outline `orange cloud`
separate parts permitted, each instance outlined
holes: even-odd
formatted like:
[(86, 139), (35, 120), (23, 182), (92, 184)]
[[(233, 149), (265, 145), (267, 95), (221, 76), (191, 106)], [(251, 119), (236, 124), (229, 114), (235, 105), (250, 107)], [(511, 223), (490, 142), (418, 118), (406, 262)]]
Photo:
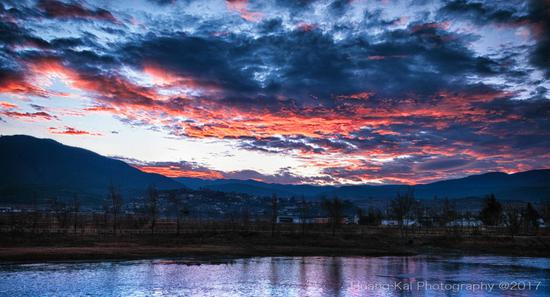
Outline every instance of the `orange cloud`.
[[(475, 104), (489, 102), (506, 94), (498, 93), (461, 94), (441, 92), (430, 101), (402, 100), (398, 103), (378, 104), (374, 107), (359, 105), (344, 105), (337, 109), (323, 108), (325, 107), (285, 109), (278, 111), (269, 111), (253, 108), (246, 109), (225, 106), (215, 101), (197, 99), (193, 101), (182, 99), (166, 102), (156, 102), (148, 104), (129, 104), (125, 101), (113, 102), (117, 108), (116, 113), (143, 123), (160, 123), (180, 127), (178, 134), (199, 138), (233, 138), (248, 137), (261, 139), (276, 136), (300, 136), (316, 138), (324, 138), (330, 135), (340, 135), (344, 137), (365, 127), (369, 127), (385, 135), (398, 133), (384, 128), (394, 124), (411, 125), (415, 124), (414, 118), (425, 118), (424, 126), (443, 129), (451, 123), (466, 122), (472, 123), (495, 122), (506, 120), (498, 117), (486, 118), (492, 111), (476, 107)], [(371, 93), (358, 93), (350, 96), (357, 99), (369, 98)], [(184, 117), (192, 121), (178, 121), (173, 118)]]
[(40, 112), (22, 112), (6, 111), (2, 111), (4, 112), (0, 112), (0, 114), (3, 114), (9, 117), (23, 119), (28, 119), (32, 120), (36, 119), (49, 120), (58, 119), (54, 116), (42, 111)]
[(146, 64), (143, 68), (143, 73), (150, 77), (158, 91), (159, 92), (163, 92), (182, 93), (186, 94), (195, 93), (204, 96), (206, 95), (211, 96), (221, 92), (220, 88), (210, 83), (206, 83), (198, 81), (192, 77), (179, 75), (161, 67), (153, 64)]
[(86, 91), (96, 93), (101, 95), (103, 99), (128, 101), (134, 104), (148, 105), (160, 97), (154, 89), (146, 87), (140, 86), (120, 76), (115, 73), (110, 77), (82, 74), (66, 66), (59, 60), (55, 58), (43, 58), (30, 61), (26, 64), (34, 76), (46, 76), (55, 75), (62, 76), (70, 86)]
[[(218, 138), (267, 140), (282, 137), (303, 137), (317, 141), (314, 147), (322, 150), (304, 149), (300, 146), (290, 147), (296, 157), (301, 158), (321, 170), (339, 165), (343, 171), (354, 172), (353, 179), (358, 182), (396, 182), (409, 184), (439, 177), (435, 176), (423, 177), (383, 173), (374, 167), (383, 165), (372, 163), (369, 172), (364, 172), (366, 166), (358, 160), (394, 159), (405, 155), (422, 157), (427, 155), (450, 156), (461, 154), (477, 158), (483, 153), (467, 150), (466, 145), (432, 146), (426, 144), (418, 145), (413, 142), (406, 146), (387, 144), (383, 141), (366, 148), (356, 148), (350, 152), (346, 146), (341, 147), (322, 141), (333, 137), (345, 141), (352, 140), (367, 143), (375, 137), (399, 136), (406, 137), (423, 129), (443, 129), (452, 124), (465, 123), (472, 127), (479, 127), (479, 131), (489, 123), (510, 120), (482, 106), (486, 103), (510, 95), (502, 92), (451, 92), (443, 91), (427, 98), (417, 98), (413, 95), (408, 99), (394, 100), (380, 98), (368, 91), (347, 95), (334, 96), (338, 100), (342, 100), (336, 108), (318, 106), (284, 107), (272, 110), (253, 106), (233, 106), (215, 98), (223, 98), (223, 90), (216, 87), (205, 85), (192, 77), (182, 76), (154, 65), (145, 65), (142, 72), (151, 78), (154, 85), (145, 87), (115, 73), (111, 77), (92, 76), (76, 72), (55, 60), (33, 61), (29, 67), (37, 75), (63, 75), (70, 86), (93, 94), (98, 101), (98, 105), (83, 110), (95, 112), (109, 112), (125, 118), (130, 122), (166, 128), (173, 134), (197, 138)], [(147, 164), (136, 166), (144, 171), (175, 177), (184, 176), (206, 178), (223, 178), (225, 173), (213, 170), (200, 170), (178, 166), (155, 166)], [(95, 135), (89, 132), (66, 127), (66, 129), (52, 129), (50, 133), (78, 135)], [(211, 97), (206, 96), (186, 97), (179, 88), (202, 90), (208, 94), (216, 94)], [(342, 174), (340, 182), (351, 180), (349, 174)], [(173, 96), (160, 94), (166, 90), (176, 90)], [(406, 126), (412, 129), (393, 129), (394, 125)], [(355, 133), (366, 129), (371, 132), (364, 135)], [(327, 160), (316, 159), (321, 153)], [(341, 164), (336, 161), (342, 158), (346, 161)], [(501, 152), (507, 149), (494, 149)]]
[(374, 92), (370, 92), (364, 91), (366, 92), (362, 92), (349, 95), (345, 96), (339, 96), (336, 98), (341, 99), (349, 99), (364, 100), (368, 99), (374, 95)]
[(1, 107), (7, 109), (17, 108), (17, 105), (15, 104), (3, 101), (1, 101), (0, 104)]
[(95, 133), (82, 130), (79, 130), (72, 127), (65, 126), (64, 129), (59, 129), (54, 127), (50, 127), (48, 130), (53, 134), (73, 135), (83, 135), (98, 136), (102, 136), (102, 134), (100, 133)]
[(45, 91), (45, 90), (30, 84), (28, 82), (24, 81), (22, 77), (14, 78), (3, 78), (0, 82), (0, 93), (4, 93), (21, 94), (41, 96), (46, 96), (48, 92)]
[(84, 108), (84, 111), (99, 112), (112, 112), (116, 111), (116, 109), (112, 107), (104, 106), (94, 106), (92, 107)]
[(174, 178), (177, 177), (188, 177), (208, 179), (219, 179), (223, 178), (223, 174), (220, 172), (212, 170), (204, 171), (193, 169), (183, 169), (178, 166), (162, 166), (140, 165), (132, 165), (144, 172), (155, 173)]
[(314, 30), (317, 26), (316, 24), (306, 23), (299, 23), (297, 26), (298, 29), (302, 31), (307, 32)]
[(263, 16), (263, 14), (259, 12), (252, 12), (247, 9), (248, 4), (248, 0), (226, 0), (226, 2), (228, 9), (238, 12), (242, 18), (248, 21), (252, 22), (256, 22), (260, 21)]

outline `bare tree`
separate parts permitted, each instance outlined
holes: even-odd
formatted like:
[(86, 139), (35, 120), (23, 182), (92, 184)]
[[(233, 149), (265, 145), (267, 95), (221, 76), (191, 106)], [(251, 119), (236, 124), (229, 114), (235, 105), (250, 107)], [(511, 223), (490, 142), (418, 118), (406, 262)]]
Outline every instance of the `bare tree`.
[(74, 231), (75, 235), (77, 233), (78, 219), (80, 208), (80, 201), (78, 195), (79, 194), (74, 194), (72, 202), (73, 220)]
[(491, 194), (486, 197), (484, 206), (480, 213), (480, 217), (484, 224), (491, 226), (495, 226), (500, 224), (503, 211), (502, 205), (496, 199), (495, 195)]
[(180, 236), (181, 225), (181, 219), (189, 214), (189, 210), (184, 204), (182, 200), (177, 194), (176, 192), (171, 192), (168, 197), (169, 201), (172, 206), (172, 209), (174, 214), (176, 218), (176, 234)]
[(244, 228), (244, 231), (248, 231), (250, 226), (251, 215), (250, 214), (250, 210), (248, 206), (243, 207), (240, 212), (241, 222)]
[(405, 226), (409, 225), (410, 221), (413, 216), (417, 203), (415, 199), (413, 190), (409, 189), (404, 195), (398, 193), (396, 198), (390, 201), (390, 209), (391, 213), (397, 220), (401, 230), (401, 235), (404, 235), (403, 231), (408, 229)]
[(107, 199), (103, 199), (102, 206), (103, 215), (102, 216), (102, 224), (99, 219), (96, 222), (96, 228), (99, 228), (100, 226), (104, 229), (106, 229), (108, 225), (110, 209), (111, 207), (111, 201), (109, 196)]
[(302, 196), (301, 200), (299, 203), (299, 209), (300, 221), (302, 228), (302, 235), (304, 238), (306, 230), (306, 226), (309, 215), (309, 206), (304, 197)]
[(60, 201), (55, 197), (50, 200), (50, 209), (53, 213), (56, 220), (59, 228), (64, 229), (67, 227), (68, 215), (68, 208), (67, 208), (65, 203), (61, 201)]
[(151, 234), (154, 234), (154, 232), (158, 216), (159, 211), (158, 208), (159, 198), (158, 191), (154, 185), (150, 185), (147, 190), (147, 198), (148, 212), (149, 218), (151, 222)]
[(442, 226), (446, 226), (448, 223), (453, 221), (457, 219), (457, 214), (456, 207), (455, 203), (453, 203), (447, 198), (445, 198), (441, 206), (441, 210), (438, 217), (439, 217), (439, 224)]
[(541, 200), (540, 204), (541, 206), (540, 210), (540, 214), (546, 225), (550, 224), (550, 199), (548, 198), (546, 199)]
[(363, 225), (376, 226), (380, 225), (382, 220), (382, 213), (378, 208), (374, 208), (375, 207), (369, 207), (365, 216), (361, 211), (360, 219), (359, 223)]
[(32, 226), (31, 228), (33, 235), (36, 231), (36, 229), (38, 225), (38, 222), (40, 214), (38, 209), (38, 205), (37, 196), (36, 192), (33, 192), (32, 199), (32, 218), (31, 216), (32, 223), (31, 221)]
[(330, 220), (332, 232), (332, 235), (335, 236), (336, 229), (340, 224), (342, 220), (344, 207), (343, 202), (337, 197), (332, 198), (334, 199), (323, 199), (322, 204), (322, 206), (327, 212)]
[(276, 194), (275, 193), (272, 195), (271, 204), (271, 236), (273, 237), (275, 236), (275, 232), (277, 220), (278, 212), (278, 204), (279, 202)]
[(512, 205), (507, 205), (505, 209), (505, 218), (506, 218), (504, 222), (509, 231), (512, 236), (517, 235), (519, 232), (524, 219), (523, 214), (524, 216), (524, 210), (516, 206)]
[(121, 195), (117, 188), (112, 184), (114, 183), (110, 183), (108, 190), (108, 196), (110, 203), (110, 210), (113, 216), (113, 234), (116, 234), (118, 225), (118, 217), (120, 214), (122, 210), (123, 204), (123, 200)]
[(413, 220), (414, 218), (417, 222), (419, 227), (420, 225), (420, 224), (425, 217), (427, 212), (426, 208), (424, 206), (421, 201), (417, 200), (415, 200), (415, 202), (413, 206)]
[(539, 224), (538, 220), (540, 219), (540, 215), (532, 205), (531, 203), (528, 203), (525, 210), (525, 226), (526, 232), (537, 231), (539, 226)]

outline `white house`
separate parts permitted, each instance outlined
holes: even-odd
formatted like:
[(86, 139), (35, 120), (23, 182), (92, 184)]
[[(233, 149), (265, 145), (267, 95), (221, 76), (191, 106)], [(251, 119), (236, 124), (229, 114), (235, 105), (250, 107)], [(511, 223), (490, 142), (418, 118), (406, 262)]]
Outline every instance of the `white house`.
[[(382, 226), (400, 226), (399, 221), (397, 220), (382, 220), (381, 223)], [(415, 220), (410, 219), (406, 219), (404, 220), (403, 221), (403, 226), (411, 227), (421, 225)]]
[(480, 227), (483, 225), (482, 224), (481, 220), (473, 218), (460, 218), (462, 219), (457, 219), (447, 223), (446, 226), (447, 227)]
[(277, 216), (276, 221), (277, 224), (286, 223), (297, 223), (299, 222), (299, 218), (295, 216)]

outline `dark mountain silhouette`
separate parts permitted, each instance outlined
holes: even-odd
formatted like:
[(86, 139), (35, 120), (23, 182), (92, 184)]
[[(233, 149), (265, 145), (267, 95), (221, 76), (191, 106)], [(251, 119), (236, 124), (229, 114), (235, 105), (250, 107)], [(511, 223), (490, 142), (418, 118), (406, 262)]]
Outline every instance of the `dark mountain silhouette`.
[(199, 189), (203, 188), (225, 192), (246, 193), (251, 195), (268, 196), (275, 194), (282, 197), (299, 196), (311, 197), (316, 196), (336, 188), (337, 187), (331, 186), (303, 185), (291, 185), (266, 183), (253, 180), (221, 179), (210, 180), (183, 177), (174, 179), (192, 189)]
[[(193, 189), (203, 188), (225, 192), (247, 193), (253, 195), (268, 196), (275, 194), (282, 197), (301, 196), (311, 199), (336, 196), (362, 204), (375, 201), (379, 204), (384, 204), (398, 193), (407, 191), (411, 186), (403, 185), (359, 185), (337, 186), (297, 185), (271, 184), (252, 180), (205, 180), (194, 178), (183, 178), (171, 179), (161, 175), (143, 172), (121, 161), (105, 157), (84, 149), (66, 146), (50, 139), (40, 139), (28, 136), (2, 136), (0, 140), (0, 171), (2, 175), (0, 182), (0, 203), (28, 203), (36, 196), (41, 200), (53, 197), (71, 197), (76, 193), (91, 205), (98, 206), (105, 197), (109, 183), (116, 185), (126, 197), (132, 198), (142, 193), (148, 185), (153, 184), (162, 189), (170, 189), (186, 187)], [(420, 199), (447, 198), (465, 201), (476, 201), (488, 194), (494, 193), (499, 199), (537, 202), (550, 197), (550, 170), (535, 170), (511, 174), (496, 172), (470, 176), (463, 178), (413, 186), (416, 197)]]
[(404, 185), (362, 185), (336, 186), (290, 185), (272, 184), (249, 180), (244, 181), (236, 180), (204, 180), (193, 178), (180, 178), (176, 180), (193, 189), (204, 188), (227, 192), (238, 192), (256, 195), (270, 195), (274, 193), (282, 197), (297, 196), (304, 196), (310, 198), (324, 196), (330, 197), (335, 196), (357, 201), (368, 199), (387, 200), (395, 197), (398, 192), (402, 193), (412, 188), (417, 198), (422, 199), (445, 198), (456, 199), (482, 197), (491, 193), (496, 194), (498, 198), (508, 200), (537, 201), (541, 199), (550, 198), (550, 170), (535, 170), (511, 174), (496, 172), (470, 176), (462, 178), (412, 186)]
[(0, 137), (0, 171), (2, 175), (0, 182), (0, 202), (15, 202), (24, 203), (29, 201), (33, 195), (38, 195), (41, 200), (57, 196), (71, 196), (75, 193), (88, 202), (99, 202), (96, 200), (104, 198), (110, 183), (119, 188), (122, 193), (127, 195), (140, 191), (144, 191), (148, 185), (153, 184), (161, 189), (182, 188), (181, 184), (165, 176), (143, 172), (121, 161), (105, 157), (84, 149), (63, 145), (53, 140), (36, 138), (29, 136), (18, 135)]

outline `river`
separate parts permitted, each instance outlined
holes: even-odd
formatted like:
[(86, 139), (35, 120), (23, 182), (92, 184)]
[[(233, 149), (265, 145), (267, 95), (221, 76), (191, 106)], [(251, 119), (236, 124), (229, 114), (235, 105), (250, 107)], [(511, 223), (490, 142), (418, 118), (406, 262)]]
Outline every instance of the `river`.
[(269, 257), (227, 260), (212, 263), (187, 259), (57, 263), (23, 264), (0, 264), (0, 296), (209, 296), (215, 297), (230, 296), (444, 296), (550, 296), (550, 259), (486, 256), (465, 257), (453, 256), (416, 256), (412, 257)]

